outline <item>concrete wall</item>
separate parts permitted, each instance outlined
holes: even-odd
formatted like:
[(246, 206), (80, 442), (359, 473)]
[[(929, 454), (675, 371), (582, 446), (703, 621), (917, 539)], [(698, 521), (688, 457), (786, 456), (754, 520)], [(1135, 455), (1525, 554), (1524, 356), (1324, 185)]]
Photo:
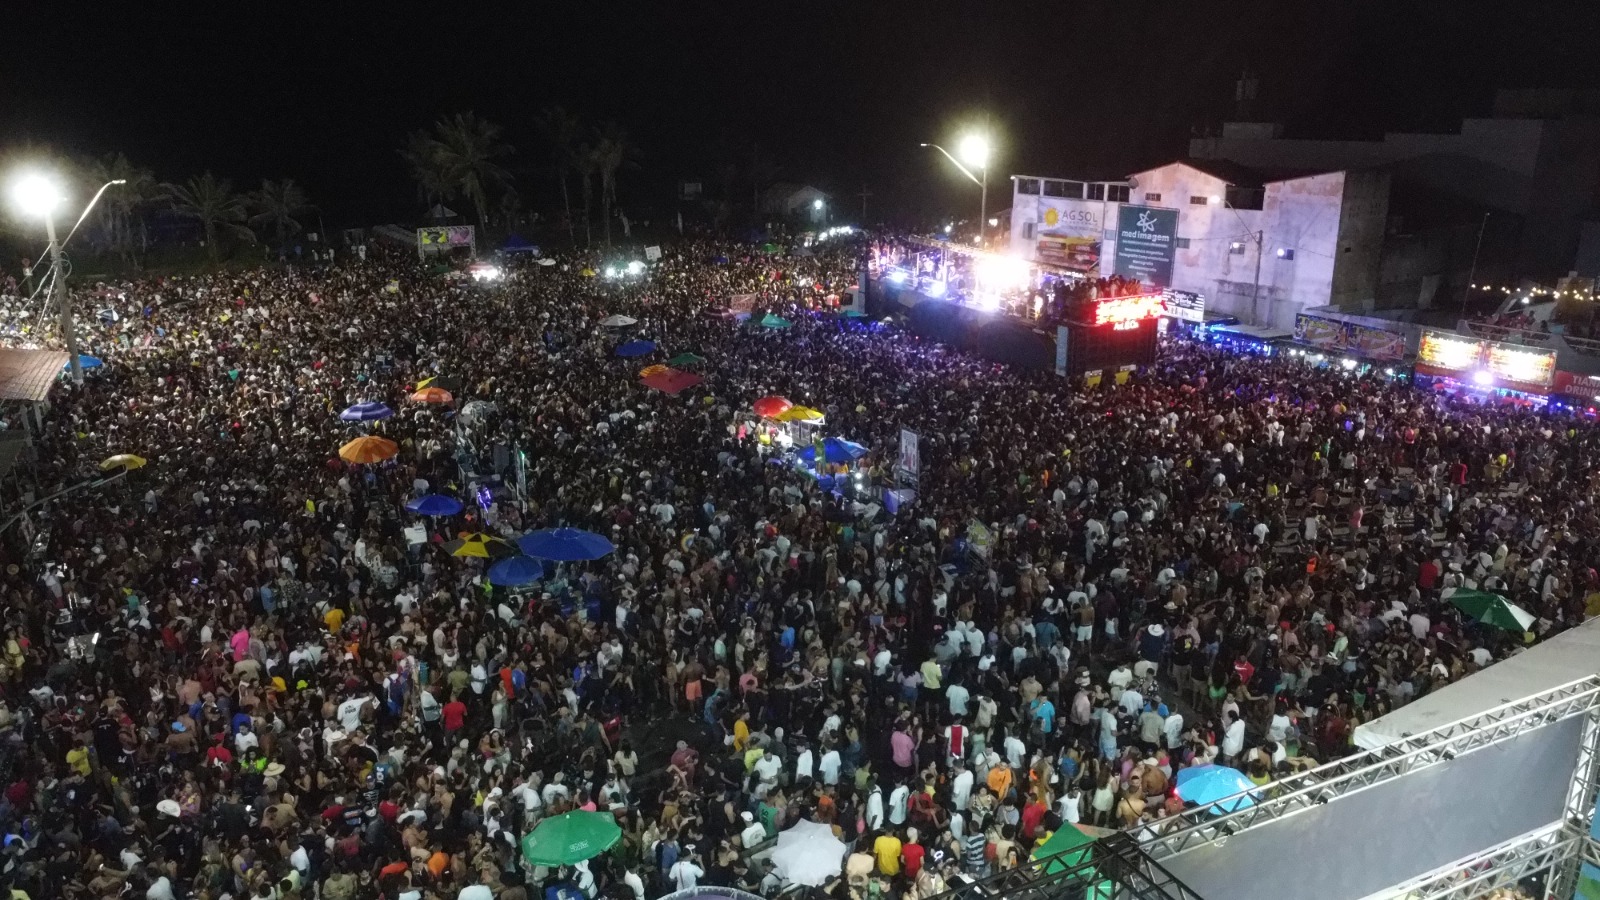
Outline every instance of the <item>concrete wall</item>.
[(1334, 252), (1335, 258), (1329, 303), (1342, 309), (1361, 310), (1372, 308), (1379, 284), (1379, 268), (1384, 248), (1390, 184), (1388, 173), (1375, 170), (1363, 170), (1345, 174)]

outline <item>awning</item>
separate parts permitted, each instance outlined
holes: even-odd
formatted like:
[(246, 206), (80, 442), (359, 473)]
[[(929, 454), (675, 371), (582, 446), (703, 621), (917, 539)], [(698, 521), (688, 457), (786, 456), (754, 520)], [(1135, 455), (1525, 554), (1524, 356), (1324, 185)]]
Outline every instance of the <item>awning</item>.
[(0, 349), (0, 399), (33, 402), (41, 402), (46, 398), (56, 379), (68, 363), (69, 354), (63, 351), (6, 349)]

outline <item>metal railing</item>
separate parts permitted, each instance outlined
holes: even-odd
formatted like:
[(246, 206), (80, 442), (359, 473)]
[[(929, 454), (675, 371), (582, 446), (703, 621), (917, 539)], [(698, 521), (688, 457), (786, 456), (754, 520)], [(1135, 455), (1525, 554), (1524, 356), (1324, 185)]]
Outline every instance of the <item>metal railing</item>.
[(1118, 832), (1054, 856), (1030, 860), (1014, 868), (955, 887), (928, 900), (973, 900), (992, 897), (1007, 900), (1111, 900), (1205, 900), (1149, 856), (1129, 834)]
[(1585, 835), (1569, 826), (1556, 826), (1516, 838), (1480, 854), (1456, 862), (1369, 896), (1366, 900), (1383, 900), (1402, 896), (1409, 900), (1471, 900), (1517, 884), (1530, 875), (1573, 867), (1572, 863), (1581, 857), (1591, 842)]

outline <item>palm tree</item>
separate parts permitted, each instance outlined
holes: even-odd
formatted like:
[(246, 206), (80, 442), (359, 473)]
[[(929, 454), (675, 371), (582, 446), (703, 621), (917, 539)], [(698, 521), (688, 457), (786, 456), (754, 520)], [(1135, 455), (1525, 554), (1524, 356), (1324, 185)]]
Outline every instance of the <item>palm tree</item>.
[(630, 161), (637, 153), (624, 128), (614, 122), (608, 122), (599, 129), (594, 149), (596, 167), (601, 180), (601, 199), (605, 228), (605, 238), (607, 246), (611, 246), (611, 211), (616, 202), (616, 172)]
[(418, 196), (430, 211), (436, 206), (455, 198), (456, 192), (446, 165), (442, 159), (437, 142), (424, 131), (408, 133), (406, 145), (399, 152), (408, 165), (412, 178), (417, 182)]
[(578, 145), (581, 132), (581, 125), (577, 118), (559, 106), (545, 108), (539, 115), (535, 123), (550, 146), (553, 171), (559, 183), (565, 211), (570, 240), (575, 243), (575, 235), (567, 174), (576, 168)]
[(453, 185), (474, 206), (481, 228), (487, 232), (487, 189), (491, 186), (504, 186), (510, 181), (510, 173), (494, 161), (514, 152), (512, 147), (501, 140), (502, 128), (467, 111), (439, 121), (435, 126), (435, 153)]
[(109, 189), (99, 204), (99, 215), (109, 243), (126, 261), (138, 265), (137, 255), (134, 250), (134, 222), (138, 218), (140, 235), (144, 234), (143, 222), (140, 213), (143, 206), (159, 197), (160, 189), (151, 170), (133, 164), (120, 151), (89, 162), (85, 167), (86, 173), (97, 186), (118, 179), (125, 183)]
[(310, 204), (304, 190), (290, 177), (278, 181), (264, 180), (260, 189), (249, 196), (249, 203), (258, 211), (248, 219), (251, 225), (262, 229), (270, 228), (276, 237), (279, 250), (283, 249), (288, 238), (301, 232), (302, 226), (295, 216), (315, 212), (316, 208)]
[(217, 178), (208, 170), (201, 176), (192, 177), (183, 185), (168, 183), (161, 186), (173, 208), (179, 214), (197, 220), (202, 225), (212, 262), (218, 262), (218, 236), (223, 233), (248, 243), (255, 242), (255, 234), (243, 224), (247, 221), (246, 198), (234, 192), (229, 180)]
[(575, 152), (574, 167), (580, 179), (586, 237), (586, 247), (592, 246), (591, 209), (593, 189), (592, 178), (599, 169), (599, 154), (595, 146), (586, 143), (579, 145)]

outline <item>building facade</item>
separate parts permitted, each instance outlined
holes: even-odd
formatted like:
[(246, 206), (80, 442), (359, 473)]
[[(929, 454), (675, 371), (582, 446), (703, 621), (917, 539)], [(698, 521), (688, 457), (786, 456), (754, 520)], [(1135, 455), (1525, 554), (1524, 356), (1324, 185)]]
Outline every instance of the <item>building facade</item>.
[(1267, 180), (1237, 167), (1179, 162), (1132, 174), (1123, 182), (1085, 182), (1029, 176), (1013, 177), (1012, 253), (1100, 278), (1112, 275), (1119, 210), (1125, 203), (1177, 210), (1178, 226), (1171, 287), (1205, 296), (1208, 309), (1251, 323), (1292, 330), (1296, 316), (1309, 308), (1330, 305), (1355, 311), (1370, 308), (1378, 288), (1389, 188), (1387, 174), (1379, 170), (1336, 171)]

